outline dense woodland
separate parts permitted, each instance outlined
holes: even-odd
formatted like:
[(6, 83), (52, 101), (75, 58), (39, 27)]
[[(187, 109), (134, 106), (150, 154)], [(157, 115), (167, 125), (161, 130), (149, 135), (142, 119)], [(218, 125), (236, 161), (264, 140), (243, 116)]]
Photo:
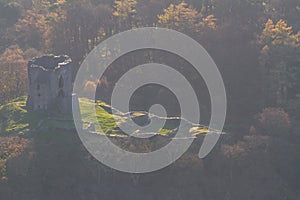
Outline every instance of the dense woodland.
[[(299, 119), (298, 113), (294, 111), (300, 108), (299, 94), (300, 90), (300, 19), (300, 2), (296, 0), (279, 1), (275, 0), (245, 0), (241, 1), (231, 0), (189, 0), (184, 2), (165, 0), (125, 0), (121, 1), (103, 0), (36, 1), (32, 0), (15, 1), (1, 0), (0, 5), (0, 22), (1, 26), (0, 43), (0, 65), (1, 69), (0, 98), (0, 105), (27, 93), (27, 80), (26, 65), (28, 60), (35, 56), (43, 54), (67, 54), (72, 58), (75, 64), (74, 75), (87, 54), (99, 43), (112, 35), (122, 31), (139, 27), (154, 26), (170, 28), (187, 34), (204, 46), (216, 62), (223, 76), (228, 95), (229, 107), (229, 115), (237, 119), (243, 118), (246, 122), (263, 109), (269, 107), (278, 107), (283, 108)], [(105, 93), (112, 88), (116, 79), (126, 70), (126, 63), (140, 63), (146, 61), (132, 61), (138, 57), (133, 55), (130, 59), (124, 59), (117, 63), (118, 67), (100, 81), (98, 86), (101, 90), (101, 98), (107, 101)], [(171, 66), (176, 64), (179, 60), (171, 57), (166, 61), (165, 56), (157, 53), (156, 59), (167, 63)], [(188, 65), (181, 61), (181, 71), (188, 71)], [(86, 89), (97, 86), (87, 82)], [(199, 94), (203, 90), (199, 85)]]
[[(0, 185), (0, 196), (10, 199), (33, 199), (34, 194), (44, 197), (50, 194), (49, 199), (85, 199), (81, 195), (89, 199), (99, 199), (102, 194), (109, 199), (119, 199), (125, 195), (124, 199), (157, 199), (153, 191), (142, 184), (148, 185), (156, 190), (166, 199), (291, 199), (299, 200), (300, 175), (299, 171), (300, 165), (299, 153), (300, 141), (300, 0), (114, 0), (24, 0), (18, 1), (0, 0), (0, 106), (6, 104), (16, 98), (27, 94), (27, 62), (34, 57), (45, 54), (68, 54), (74, 62), (74, 75), (87, 54), (102, 41), (116, 33), (140, 27), (156, 26), (174, 29), (190, 36), (204, 46), (216, 63), (224, 79), (228, 100), (228, 113), (225, 130), (229, 135), (210, 156), (201, 162), (188, 155), (164, 171), (140, 177), (140, 185), (135, 183), (135, 176), (119, 174), (97, 164), (93, 161), (86, 162), (83, 157), (88, 155), (77, 149), (77, 138), (71, 141), (70, 148), (66, 153), (62, 143), (36, 139), (35, 150), (30, 147), (24, 155), (8, 163), (7, 167), (11, 177), (7, 185)], [(203, 122), (208, 123), (210, 102), (207, 97), (207, 90), (200, 76), (194, 77), (192, 67), (183, 59), (173, 55), (153, 50), (137, 52), (124, 56), (113, 63), (97, 85), (87, 80), (84, 89), (88, 90), (97, 88), (98, 98), (107, 102), (117, 79), (131, 67), (151, 60), (167, 64), (175, 68), (189, 78), (202, 101)], [(148, 110), (148, 106), (158, 102), (166, 106), (169, 115), (178, 115), (177, 103), (169, 98), (174, 96), (165, 91), (145, 87), (140, 96), (132, 99), (137, 101), (133, 109), (140, 110)], [(23, 146), (33, 144), (27, 139), (1, 137), (0, 146), (3, 152), (17, 156), (21, 154)], [(28, 162), (29, 152), (37, 152), (37, 156)], [(20, 177), (31, 180), (32, 188), (23, 181)], [(56, 188), (66, 196), (54, 196)], [(30, 170), (23, 172), (20, 166), (31, 166)], [(98, 179), (101, 170), (109, 173)], [(60, 162), (61, 172), (52, 162)], [(166, 186), (168, 179), (172, 180), (174, 186)], [(163, 181), (155, 185), (155, 180), (165, 177)], [(1, 158), (0, 150), (0, 166), (7, 166)], [(68, 169), (78, 164), (80, 160), (80, 164), (73, 171)], [(146, 102), (146, 106), (137, 104), (140, 100)], [(23, 190), (29, 194), (23, 198), (21, 194)], [(14, 196), (12, 187), (20, 192)], [(75, 173), (81, 182), (73, 179)], [(212, 192), (213, 186), (219, 189)], [(51, 167), (39, 167), (45, 164)], [(22, 175), (18, 178), (18, 169)], [(120, 186), (119, 190), (111, 189)], [(97, 173), (90, 169), (98, 169)], [(180, 174), (176, 178), (172, 174)], [(72, 189), (67, 185), (72, 183)], [(48, 160), (43, 158), (48, 155)], [(100, 182), (104, 179), (106, 183)]]

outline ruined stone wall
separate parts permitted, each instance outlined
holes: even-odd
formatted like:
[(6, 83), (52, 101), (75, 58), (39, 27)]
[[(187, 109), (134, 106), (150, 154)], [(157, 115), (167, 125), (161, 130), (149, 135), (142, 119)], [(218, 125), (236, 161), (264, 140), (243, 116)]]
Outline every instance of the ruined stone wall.
[(39, 58), (35, 58), (28, 63), (28, 92), (27, 109), (34, 111), (46, 111), (51, 112), (70, 113), (72, 109), (71, 105), (72, 99), (72, 63), (71, 59), (67, 56), (44, 56)]

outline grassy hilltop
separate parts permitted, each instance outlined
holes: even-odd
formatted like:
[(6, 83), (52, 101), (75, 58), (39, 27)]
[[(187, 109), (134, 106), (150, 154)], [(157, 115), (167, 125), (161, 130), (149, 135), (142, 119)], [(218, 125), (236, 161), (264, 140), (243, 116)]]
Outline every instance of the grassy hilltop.
[[(48, 113), (42, 113), (27, 111), (25, 107), (26, 103), (26, 97), (20, 97), (9, 103), (0, 107), (0, 135), (31, 135), (35, 131), (51, 129), (76, 129), (72, 119), (72, 115)], [(99, 134), (106, 134), (115, 135), (122, 134), (118, 128), (118, 123), (125, 123), (130, 116), (134, 121), (141, 119), (148, 120), (158, 116), (150, 115), (145, 112), (134, 112), (127, 114), (119, 112), (119, 115), (115, 116), (111, 113), (111, 107), (103, 102), (98, 102), (95, 104), (96, 108), (96, 114), (98, 121), (93, 121), (93, 118), (90, 116), (89, 107), (95, 103), (87, 99), (80, 99), (80, 110), (82, 115), (83, 127), (87, 128), (87, 122), (100, 123), (103, 133), (97, 132)], [(165, 126), (157, 131), (157, 134), (167, 135), (179, 125), (178, 121), (179, 119), (172, 118), (166, 120)], [(204, 126), (196, 125), (191, 125), (189, 132), (193, 134), (200, 134), (207, 133), (208, 129)]]
[[(12, 175), (7, 172), (7, 169), (11, 170), (13, 168), (7, 164), (25, 156), (27, 161), (29, 154), (36, 152), (43, 152), (48, 151), (54, 153), (61, 148), (64, 152), (66, 146), (71, 147), (72, 151), (79, 151), (78, 156), (82, 153), (80, 149), (81, 144), (76, 132), (75, 126), (72, 118), (72, 114), (61, 114), (37, 112), (33, 112), (26, 110), (26, 97), (20, 97), (7, 104), (0, 106), (0, 184), (8, 181)], [(134, 151), (138, 149), (142, 152), (155, 150), (160, 146), (167, 144), (177, 131), (177, 128), (179, 124), (180, 118), (165, 118), (166, 122), (162, 128), (158, 127), (155, 133), (151, 132), (146, 129), (141, 131), (137, 131), (137, 134), (149, 134), (159, 136), (152, 140), (144, 140), (135, 139), (122, 132), (118, 127), (122, 123), (126, 125), (129, 118), (133, 119), (136, 123), (145, 125), (150, 120), (154, 120), (154, 123), (164, 119), (157, 116), (144, 112), (138, 112), (124, 113), (117, 111), (117, 115), (111, 114), (112, 108), (104, 102), (100, 102), (95, 103), (87, 99), (80, 99), (80, 108), (83, 124), (85, 130), (91, 122), (100, 124), (102, 131), (96, 130), (89, 133), (109, 136), (112, 141), (122, 148)], [(207, 127), (186, 122), (186, 135), (193, 137), (207, 133), (208, 131)], [(92, 105), (96, 107), (96, 115), (97, 121), (91, 116), (89, 111)]]

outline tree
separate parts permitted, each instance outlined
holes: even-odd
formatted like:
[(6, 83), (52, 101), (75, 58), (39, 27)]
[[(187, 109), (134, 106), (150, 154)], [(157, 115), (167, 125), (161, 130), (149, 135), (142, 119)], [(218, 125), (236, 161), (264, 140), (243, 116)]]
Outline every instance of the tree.
[(299, 19), (300, 11), (300, 1), (298, 0), (287, 0), (283, 1), (279, 0), (267, 0), (269, 1), (264, 1), (263, 6), (264, 4), (264, 11), (268, 18), (275, 19), (275, 20), (284, 19), (288, 21), (295, 29), (300, 29), (300, 23)]
[(183, 2), (180, 3), (176, 5), (172, 4), (170, 4), (168, 8), (164, 9), (164, 13), (158, 16), (158, 25), (164, 27), (184, 32), (194, 33), (198, 31), (202, 17), (202, 15), (195, 9), (191, 7), (189, 7), (187, 3)]
[(281, 108), (265, 108), (258, 116), (257, 118), (258, 122), (257, 129), (260, 133), (269, 134), (282, 134), (288, 132), (291, 126), (291, 123), (289, 115)]
[(201, 12), (205, 15), (211, 15), (214, 7), (214, 0), (202, 0), (202, 5)]
[(16, 25), (16, 41), (21, 47), (26, 48), (32, 47), (33, 48), (40, 49), (44, 49), (47, 38), (45, 34), (46, 33), (48, 28), (43, 15), (37, 13), (30, 10), (31, 11), (27, 11), (26, 17), (20, 19)]
[(116, 0), (115, 2), (113, 16), (115, 17), (116, 23), (116, 31), (118, 32), (130, 29), (136, 26), (137, 26), (136, 16), (137, 10), (136, 11), (137, 1), (135, 0)]
[(155, 26), (158, 20), (157, 16), (163, 12), (164, 5), (162, 1), (158, 0), (140, 0), (138, 4), (137, 5), (137, 15), (136, 13), (137, 20), (139, 24), (138, 26)]
[(296, 75), (300, 68), (300, 60), (299, 56), (300, 42), (300, 32), (296, 34), (293, 34), (293, 28), (287, 24), (284, 20), (280, 20), (275, 24), (272, 20), (268, 20), (265, 25), (265, 27), (259, 39), (259, 43), (261, 47), (260, 63), (264, 79), (264, 91), (265, 95), (266, 103), (271, 104), (278, 105), (282, 105), (286, 104), (288, 99), (294, 96), (296, 94), (291, 93), (292, 89), (295, 85), (297, 81)]
[(176, 5), (174, 4), (170, 4), (168, 8), (164, 9), (164, 13), (158, 16), (158, 26), (176, 30), (187, 34), (197, 39), (203, 35), (201, 34), (207, 31), (209, 31), (208, 32), (213, 29), (216, 29), (216, 18), (212, 15), (204, 16), (194, 8), (190, 6), (186, 3), (184, 1)]
[(84, 4), (81, 2), (64, 2), (58, 6), (54, 6), (49, 15), (48, 18), (51, 25), (51, 33), (49, 36), (51, 39), (51, 49), (53, 53), (60, 54), (66, 54), (70, 55), (73, 59), (74, 63), (79, 64), (82, 60), (84, 56), (88, 53), (102, 40), (112, 34), (112, 25), (111, 21), (112, 13), (111, 15), (112, 10), (109, 6), (102, 4), (94, 5), (88, 0), (86, 0)]
[(10, 45), (11, 39), (8, 38), (9, 34), (11, 31), (11, 29), (18, 20), (21, 14), (20, 15), (21, 11), (20, 6), (18, 3), (14, 2), (5, 2), (2, 0), (0, 2), (0, 48), (0, 52), (2, 52)]
[(13, 45), (8, 48), (5, 51), (0, 57), (0, 71), (1, 75), (0, 84), (0, 104), (3, 104), (15, 98), (27, 94), (27, 61), (31, 59), (33, 56), (37, 56), (41, 54), (34, 49), (29, 49), (24, 52), (18, 45)]

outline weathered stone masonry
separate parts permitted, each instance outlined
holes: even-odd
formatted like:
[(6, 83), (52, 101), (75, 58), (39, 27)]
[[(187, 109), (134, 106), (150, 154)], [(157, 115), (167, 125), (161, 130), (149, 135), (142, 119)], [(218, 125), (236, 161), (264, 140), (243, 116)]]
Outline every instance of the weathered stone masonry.
[(57, 56), (50, 55), (36, 58), (28, 62), (28, 89), (27, 108), (28, 110), (37, 111), (58, 112), (63, 113), (71, 113), (72, 109), (72, 60), (67, 56)]

